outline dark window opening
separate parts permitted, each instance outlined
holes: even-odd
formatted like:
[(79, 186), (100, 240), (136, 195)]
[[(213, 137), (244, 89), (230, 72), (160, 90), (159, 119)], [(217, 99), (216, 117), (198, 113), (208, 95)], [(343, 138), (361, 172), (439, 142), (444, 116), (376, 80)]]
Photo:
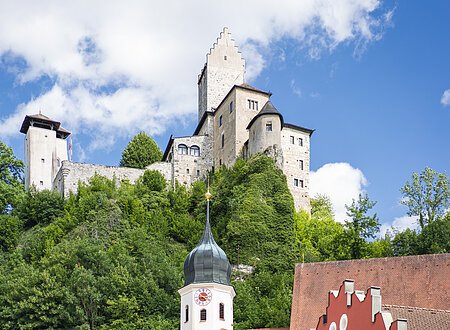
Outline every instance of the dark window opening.
[(272, 131), (272, 122), (267, 122), (266, 125), (266, 131)]
[(219, 305), (219, 316), (221, 320), (224, 320), (224, 305), (225, 304), (221, 303)]
[(206, 309), (202, 309), (200, 312), (200, 321), (206, 321), (207, 317)]
[(222, 114), (219, 118), (219, 126), (222, 126), (223, 119)]
[(299, 160), (298, 163), (299, 161), (299, 166), (300, 170), (303, 170), (304, 168), (304, 164), (303, 160)]
[(258, 110), (258, 101), (252, 100), (249, 99), (248, 102), (248, 108), (252, 110)]
[(295, 141), (294, 136), (290, 136), (290, 142), (291, 144), (295, 144)]
[(186, 324), (189, 320), (189, 307), (190, 306), (186, 305), (185, 310), (185, 322)]
[(302, 138), (298, 138), (298, 144), (299, 146), (303, 146), (303, 139)]
[(231, 101), (229, 107), (229, 112), (231, 113), (233, 110), (233, 101)]
[(294, 186), (297, 187), (299, 186), (299, 180), (298, 179), (294, 179)]
[(221, 147), (224, 148), (224, 134), (222, 134), (221, 139)]

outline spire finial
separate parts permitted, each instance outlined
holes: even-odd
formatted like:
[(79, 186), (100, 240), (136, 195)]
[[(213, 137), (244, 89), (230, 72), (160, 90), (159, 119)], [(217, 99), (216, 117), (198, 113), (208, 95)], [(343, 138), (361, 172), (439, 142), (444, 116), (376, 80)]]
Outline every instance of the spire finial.
[(212, 196), (212, 195), (209, 190), (209, 179), (208, 177), (207, 186), (207, 192), (205, 193), (205, 197), (208, 202), (211, 200)]

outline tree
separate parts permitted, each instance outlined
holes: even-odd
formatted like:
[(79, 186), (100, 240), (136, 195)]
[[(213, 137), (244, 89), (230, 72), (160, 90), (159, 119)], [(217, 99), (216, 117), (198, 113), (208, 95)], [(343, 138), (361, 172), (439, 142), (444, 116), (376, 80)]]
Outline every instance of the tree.
[(123, 152), (121, 160), (119, 165), (124, 167), (128, 167), (144, 169), (149, 165), (162, 159), (162, 153), (155, 141), (144, 132), (140, 132), (131, 140)]
[(15, 157), (11, 148), (0, 141), (0, 213), (5, 213), (13, 207), (14, 207), (24, 193), (23, 178), (23, 170), (24, 166), (23, 162)]
[(358, 200), (354, 200), (350, 206), (346, 205), (347, 213), (351, 220), (345, 222), (344, 226), (346, 229), (346, 237), (349, 241), (350, 247), (350, 253), (352, 258), (358, 259), (363, 257), (367, 244), (366, 240), (374, 238), (379, 229), (380, 226), (378, 218), (376, 214), (369, 216), (368, 211), (372, 209), (376, 202), (371, 201), (367, 195), (364, 196), (360, 194)]
[(425, 226), (443, 215), (446, 209), (450, 208), (450, 184), (449, 177), (444, 173), (439, 173), (427, 167), (420, 173), (413, 173), (411, 182), (407, 181), (405, 185), (401, 190), (405, 198), (400, 202), (408, 207), (408, 216), (417, 216), (421, 229), (423, 230)]

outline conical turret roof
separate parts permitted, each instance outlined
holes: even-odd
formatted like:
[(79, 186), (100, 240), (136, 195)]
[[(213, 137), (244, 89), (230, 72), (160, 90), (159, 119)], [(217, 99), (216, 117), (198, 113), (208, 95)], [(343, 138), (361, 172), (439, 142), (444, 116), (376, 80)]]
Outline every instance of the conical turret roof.
[(199, 243), (189, 254), (186, 259), (184, 264), (185, 286), (194, 283), (216, 283), (230, 285), (231, 270), (231, 266), (225, 253), (218, 245), (215, 241), (211, 230), (209, 216), (209, 199), (207, 202), (207, 219), (202, 237)]
[(266, 103), (261, 110), (250, 122), (247, 127), (248, 130), (258, 118), (265, 115), (277, 115), (280, 117), (281, 125), (282, 127), (284, 123), (284, 121), (283, 117), (281, 114), (275, 107), (271, 102), (272, 101), (267, 101)]

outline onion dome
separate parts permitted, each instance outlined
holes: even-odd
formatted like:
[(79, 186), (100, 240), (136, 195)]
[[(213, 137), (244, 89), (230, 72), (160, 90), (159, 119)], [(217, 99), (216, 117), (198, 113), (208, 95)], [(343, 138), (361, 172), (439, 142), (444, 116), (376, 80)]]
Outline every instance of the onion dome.
[(209, 201), (212, 195), (208, 192), (204, 195), (207, 199), (207, 216), (204, 231), (201, 239), (199, 243), (189, 254), (186, 259), (184, 264), (185, 286), (194, 283), (216, 283), (230, 285), (231, 270), (231, 266), (225, 253), (218, 245), (215, 241), (211, 230), (209, 218)]

